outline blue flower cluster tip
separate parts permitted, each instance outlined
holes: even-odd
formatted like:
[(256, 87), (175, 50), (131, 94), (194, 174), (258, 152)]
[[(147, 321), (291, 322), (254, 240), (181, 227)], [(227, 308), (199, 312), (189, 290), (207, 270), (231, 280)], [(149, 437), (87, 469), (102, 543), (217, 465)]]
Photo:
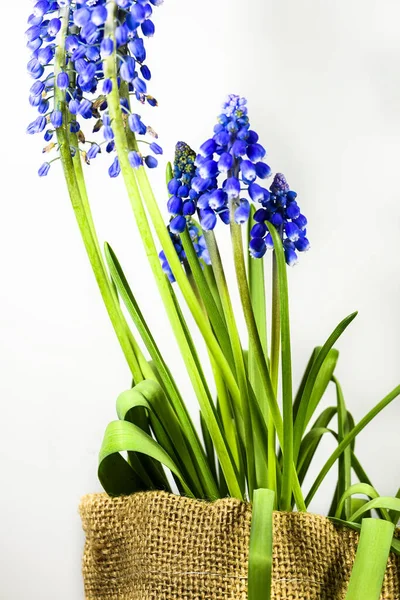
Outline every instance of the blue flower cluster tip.
[(291, 191), (284, 174), (276, 174), (270, 187), (268, 196), (261, 200), (262, 207), (255, 211), (253, 218), (255, 223), (251, 229), (249, 249), (252, 257), (262, 258), (268, 249), (273, 249), (273, 241), (265, 222), (269, 222), (276, 227), (282, 238), (286, 261), (289, 266), (297, 264), (297, 252), (305, 252), (311, 247), (306, 235), (307, 218), (301, 212), (296, 200), (297, 196), (296, 192)]
[[(195, 250), (199, 259), (209, 266), (210, 260), (204, 237), (201, 230), (191, 218), (196, 211), (196, 207), (190, 196), (194, 194), (191, 191), (191, 183), (196, 171), (195, 161), (196, 155), (189, 145), (184, 142), (177, 142), (175, 150), (175, 156), (173, 168), (173, 177), (168, 184), (168, 188), (170, 195), (168, 203), (168, 208), (171, 215), (171, 219), (168, 228), (176, 251), (182, 263), (185, 263), (186, 257), (179, 235), (187, 228), (189, 232)], [(171, 282), (175, 281), (169, 264), (163, 251), (159, 255), (163, 269)]]

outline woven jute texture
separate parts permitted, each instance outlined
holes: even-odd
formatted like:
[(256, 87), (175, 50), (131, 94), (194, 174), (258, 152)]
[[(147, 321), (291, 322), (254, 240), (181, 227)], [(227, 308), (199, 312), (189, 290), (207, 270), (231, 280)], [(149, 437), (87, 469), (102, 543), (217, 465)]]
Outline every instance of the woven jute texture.
[[(83, 571), (86, 600), (247, 600), (247, 568), (251, 518), (251, 509), (248, 504), (232, 499), (225, 499), (209, 503), (176, 496), (162, 492), (146, 492), (127, 497), (111, 499), (105, 494), (90, 495), (83, 498), (80, 509), (86, 540), (83, 562)], [(301, 513), (274, 513), (273, 584), (272, 598), (276, 600), (342, 600), (345, 596), (359, 534), (351, 530), (334, 526), (325, 517)], [(385, 600), (400, 600), (400, 564), (398, 558), (390, 555), (381, 598)]]

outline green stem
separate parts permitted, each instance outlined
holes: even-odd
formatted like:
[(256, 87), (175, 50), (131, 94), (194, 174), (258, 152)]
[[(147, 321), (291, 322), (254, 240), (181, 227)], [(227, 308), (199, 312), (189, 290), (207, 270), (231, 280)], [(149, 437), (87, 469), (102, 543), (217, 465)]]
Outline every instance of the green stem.
[[(249, 342), (252, 346), (256, 360), (260, 378), (261, 378), (275, 427), (277, 431), (280, 441), (282, 444), (283, 430), (282, 418), (272, 385), (270, 373), (259, 336), (252, 306), (251, 299), (247, 282), (247, 277), (243, 249), (241, 226), (233, 222), (231, 224), (231, 233), (236, 276), (239, 292), (249, 336)], [(263, 414), (267, 413), (264, 409)]]
[[(279, 306), (279, 325), (281, 340), (282, 392), (283, 420), (284, 429), (283, 436), (283, 472), (280, 505), (280, 509), (286, 511), (291, 510), (292, 488), (292, 477), (294, 461), (293, 456), (293, 400), (291, 354), (290, 324), (289, 311), (289, 297), (287, 275), (287, 269), (284, 255), (283, 248), (278, 246), (281, 242), (278, 232), (270, 225), (270, 231), (274, 241), (274, 253), (276, 262), (274, 275), (277, 280), (275, 292), (275, 296), (279, 295), (279, 301), (277, 302)], [(278, 378), (276, 374), (274, 384), (278, 386)]]
[[(115, 138), (115, 142), (122, 174), (137, 224), (158, 288), (184, 359), (203, 414), (217, 451), (227, 479), (231, 495), (240, 498), (242, 494), (235, 469), (216, 417), (215, 411), (209, 391), (197, 368), (183, 331), (181, 322), (177, 313), (166, 277), (163, 273), (135, 176), (128, 157), (129, 152), (118, 92), (116, 54), (115, 52), (104, 60), (104, 69), (106, 76), (112, 81), (113, 87), (111, 93), (107, 96), (108, 106)], [(183, 403), (179, 408), (181, 418), (199, 461), (203, 479), (210, 497), (218, 497), (218, 488), (209, 467), (205, 453), (186, 407)], [(204, 322), (203, 314), (182, 268), (166, 227), (162, 221), (164, 233), (170, 245), (168, 251), (164, 250), (176, 278), (185, 281), (185, 290), (190, 289), (189, 293), (200, 313), (200, 321)], [(108, 3), (108, 17), (105, 26), (105, 36), (111, 38), (115, 42), (115, 32), (117, 7), (116, 2), (112, 1)], [(140, 168), (136, 174), (144, 199), (148, 198), (150, 186), (143, 186), (144, 169)], [(210, 331), (212, 337), (219, 349), (219, 345)]]
[[(276, 256), (273, 251), (272, 256), (272, 306), (271, 329), (271, 358), (270, 362), (271, 370), (271, 378), (274, 392), (276, 398), (278, 395), (278, 385), (279, 363), (281, 327), (280, 313), (279, 286), (276, 260)], [(269, 434), (268, 447), (268, 459), (270, 483), (276, 486), (276, 437), (274, 425), (270, 413), (268, 416), (268, 430)]]
[[(248, 354), (248, 370), (250, 383), (254, 391), (257, 401), (266, 413), (263, 417), (268, 429), (268, 437), (266, 442), (267, 448), (267, 468), (260, 471), (260, 461), (256, 462), (257, 486), (261, 488), (265, 487), (275, 492), (274, 501), (276, 502), (278, 498), (276, 484), (276, 461), (275, 436), (273, 423), (266, 400), (263, 386), (258, 375), (258, 369), (256, 359), (254, 353), (253, 346), (249, 343)], [(257, 327), (258, 333), (265, 356), (268, 362), (268, 347), (266, 305), (265, 280), (265, 271), (264, 260), (253, 259), (248, 252), (248, 282), (252, 305)], [(247, 231), (247, 246), (251, 237), (250, 233), (253, 223), (253, 219), (249, 217)], [(256, 208), (252, 205), (251, 214), (253, 216)], [(265, 447), (265, 440), (263, 440), (263, 450)]]
[(187, 228), (180, 236), (185, 253), (201, 299), (198, 298), (199, 304), (203, 303), (204, 309), (226, 358), (231, 362), (233, 358), (230, 340), (227, 330), (226, 325), (223, 320), (208, 285)]
[(271, 359), (270, 363), (271, 367), (271, 378), (274, 391), (276, 396), (278, 392), (279, 359), (280, 351), (281, 324), (280, 313), (279, 285), (276, 255), (273, 251), (272, 256), (272, 323), (271, 346)]
[[(290, 431), (292, 427), (292, 420), (286, 421), (289, 417), (288, 402), (284, 402), (284, 411), (285, 421), (283, 421), (273, 389), (268, 366), (258, 334), (257, 326), (254, 315), (248, 286), (243, 246), (241, 226), (231, 220), (231, 231), (236, 277), (246, 323), (249, 335), (249, 343), (253, 345), (260, 377), (263, 383), (271, 414), (278, 438), (284, 453), (286, 447), (286, 463), (288, 470), (282, 481), (285, 492), (283, 496), (285, 508), (288, 504), (288, 490), (292, 488), (296, 499), (296, 503), (299, 510), (305, 510), (304, 502), (294, 463), (292, 459), (292, 453), (293, 443), (289, 443), (292, 438)], [(291, 397), (289, 379), (291, 383), (291, 372), (286, 374), (286, 390), (285, 397)], [(289, 341), (285, 335), (286, 346), (284, 350), (286, 358), (290, 353), (290, 345)], [(287, 294), (287, 290), (281, 290), (282, 294)], [(286, 361), (289, 369), (291, 361)]]
[[(92, 227), (86, 213), (76, 176), (73, 162), (70, 151), (67, 129), (68, 127), (65, 93), (55, 85), (55, 105), (63, 114), (63, 125), (57, 129), (57, 138), (60, 151), (60, 155), (69, 194), (84, 244), (98, 285), (107, 310), (135, 382), (141, 381), (143, 376), (134, 351), (131, 345), (120, 317), (120, 308), (116, 305), (115, 300), (97, 243), (92, 231)], [(66, 68), (65, 49), (65, 41), (68, 30), (70, 7), (61, 8), (62, 27), (59, 33), (55, 59), (55, 82), (58, 74)]]
[(213, 231), (203, 231), (206, 242), (221, 301), (231, 342), (234, 359), (235, 368), (239, 384), (241, 402), (238, 408), (244, 423), (244, 438), (242, 441), (242, 448), (246, 458), (248, 483), (250, 496), (251, 500), (256, 483), (256, 467), (254, 459), (254, 443), (249, 404), (249, 393), (242, 347), (237, 326), (219, 250)]

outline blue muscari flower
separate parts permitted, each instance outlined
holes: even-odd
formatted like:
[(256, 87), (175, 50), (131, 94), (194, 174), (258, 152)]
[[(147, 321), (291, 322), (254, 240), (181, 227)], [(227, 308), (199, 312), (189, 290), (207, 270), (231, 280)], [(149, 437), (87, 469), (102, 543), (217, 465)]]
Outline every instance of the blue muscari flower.
[(113, 86), (112, 81), (109, 79), (105, 79), (103, 83), (103, 90), (102, 88), (103, 93), (107, 95), (111, 93)]
[(172, 218), (169, 224), (169, 228), (172, 233), (174, 234), (178, 234), (183, 232), (186, 228), (186, 220), (184, 216), (182, 215), (176, 215), (176, 216)]
[(158, 160), (154, 157), (150, 155), (149, 155), (144, 158), (144, 161), (148, 168), (156, 168), (158, 165)]
[(254, 215), (254, 225), (251, 230), (250, 253), (254, 258), (261, 258), (269, 248), (273, 248), (273, 243), (265, 223), (270, 222), (277, 228), (283, 242), (286, 262), (290, 267), (297, 263), (297, 252), (305, 252), (311, 247), (306, 235), (307, 219), (301, 213), (296, 200), (297, 196), (296, 192), (291, 191), (284, 174), (277, 173), (269, 189), (269, 196), (261, 201), (262, 207), (257, 210)]
[(135, 169), (139, 168), (143, 164), (143, 160), (140, 154), (136, 151), (132, 151), (128, 153), (128, 158), (131, 166)]
[(93, 143), (87, 153), (87, 158), (90, 160), (94, 159), (97, 155), (97, 154), (101, 152), (101, 149), (99, 145), (95, 143)]
[(157, 155), (161, 155), (163, 154), (163, 150), (161, 146), (155, 142), (151, 142), (149, 147), (153, 153)]
[(107, 18), (107, 10), (105, 5), (98, 5), (100, 6), (95, 6), (91, 14), (91, 20), (95, 25), (100, 26), (104, 24), (106, 22)]
[(112, 178), (116, 178), (120, 173), (120, 165), (118, 157), (115, 157), (114, 161), (113, 162), (109, 168), (109, 176)]
[(100, 46), (100, 52), (102, 57), (104, 58), (109, 56), (113, 53), (114, 47), (114, 43), (112, 39), (108, 38), (104, 38), (101, 43)]
[(50, 120), (55, 129), (56, 129), (62, 126), (63, 119), (62, 112), (58, 110), (56, 110), (51, 113)]
[(104, 138), (106, 141), (110, 141), (114, 139), (114, 134), (112, 128), (109, 126), (104, 126), (103, 129), (103, 134)]
[(61, 20), (57, 18), (52, 18), (49, 22), (47, 26), (47, 32), (51, 37), (55, 37), (57, 35), (61, 28)]
[(69, 103), (68, 108), (71, 115), (75, 115), (78, 114), (80, 108), (80, 104), (79, 100), (75, 99), (72, 99)]
[[(118, 86), (123, 79), (128, 82), (129, 92), (141, 102), (147, 101), (151, 106), (157, 106), (157, 100), (147, 93), (147, 83), (151, 78), (151, 71), (145, 63), (146, 53), (144, 39), (154, 34), (154, 24), (152, 18), (153, 7), (161, 4), (163, 0), (118, 0), (118, 24), (115, 43), (109, 38), (104, 37), (104, 24), (107, 18), (107, 0), (57, 0), (39, 0), (34, 4), (32, 13), (28, 19), (28, 27), (26, 32), (27, 46), (31, 54), (28, 64), (28, 72), (38, 85), (30, 89), (29, 102), (42, 116), (50, 112), (52, 126), (58, 128), (63, 122), (72, 132), (79, 133), (80, 127), (76, 120), (77, 113), (86, 119), (96, 118), (95, 132), (101, 129), (97, 124), (102, 122), (103, 112), (107, 110), (107, 101), (101, 98), (101, 94), (109, 95), (112, 91), (111, 80), (105, 80), (101, 60), (118, 50)], [(70, 80), (68, 73), (59, 73), (56, 82), (52, 65), (57, 43), (56, 37), (61, 29), (59, 9), (69, 5), (70, 19), (65, 41), (66, 63), (78, 75)], [(60, 121), (58, 107), (54, 105), (54, 89), (55, 85), (66, 93), (67, 108)], [(128, 121), (131, 128), (138, 135), (152, 134), (152, 129), (143, 124), (139, 116), (139, 126), (132, 127), (132, 120)], [(108, 143), (107, 148), (109, 152), (115, 152), (111, 126), (107, 125), (103, 134)], [(27, 127), (30, 133), (43, 131), (41, 120)], [(158, 162), (154, 156), (145, 156), (144, 161), (149, 168), (154, 168)], [(162, 154), (161, 147), (154, 142), (151, 149), (154, 155)], [(113, 174), (119, 169), (113, 166), (110, 170)], [(128, 105), (124, 110), (130, 117)]]
[(60, 89), (65, 90), (68, 88), (69, 84), (69, 77), (67, 73), (63, 72), (62, 72), (58, 74), (57, 81), (57, 85)]
[(33, 134), (42, 132), (45, 129), (46, 125), (46, 121), (45, 117), (39, 117), (34, 121), (28, 125), (27, 129), (27, 133), (32, 135)]
[(38, 175), (41, 177), (47, 176), (48, 173), (50, 169), (50, 164), (47, 162), (46, 162), (42, 164), (38, 171)]
[(135, 60), (131, 57), (126, 57), (123, 61), (121, 66), (120, 71), (121, 76), (124, 81), (131, 82), (135, 78), (136, 70), (135, 71), (136, 64)]
[(155, 26), (153, 22), (149, 19), (146, 19), (141, 25), (141, 29), (143, 34), (147, 37), (151, 37), (154, 35), (155, 31)]

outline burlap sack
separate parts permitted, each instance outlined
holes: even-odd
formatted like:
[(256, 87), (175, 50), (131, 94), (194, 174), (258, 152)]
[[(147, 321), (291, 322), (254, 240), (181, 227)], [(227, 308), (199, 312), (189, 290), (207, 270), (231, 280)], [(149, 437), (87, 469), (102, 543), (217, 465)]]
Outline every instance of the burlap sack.
[[(247, 600), (247, 567), (251, 517), (250, 505), (231, 499), (223, 499), (210, 504), (161, 492), (148, 492), (128, 497), (112, 499), (104, 494), (86, 496), (82, 501), (80, 511), (86, 536), (83, 566), (86, 600)], [(351, 530), (335, 527), (325, 517), (299, 513), (274, 513), (273, 591), (272, 597), (276, 600), (339, 600), (344, 598), (359, 535)], [(383, 600), (400, 600), (400, 563), (398, 557), (390, 555), (382, 596)]]

